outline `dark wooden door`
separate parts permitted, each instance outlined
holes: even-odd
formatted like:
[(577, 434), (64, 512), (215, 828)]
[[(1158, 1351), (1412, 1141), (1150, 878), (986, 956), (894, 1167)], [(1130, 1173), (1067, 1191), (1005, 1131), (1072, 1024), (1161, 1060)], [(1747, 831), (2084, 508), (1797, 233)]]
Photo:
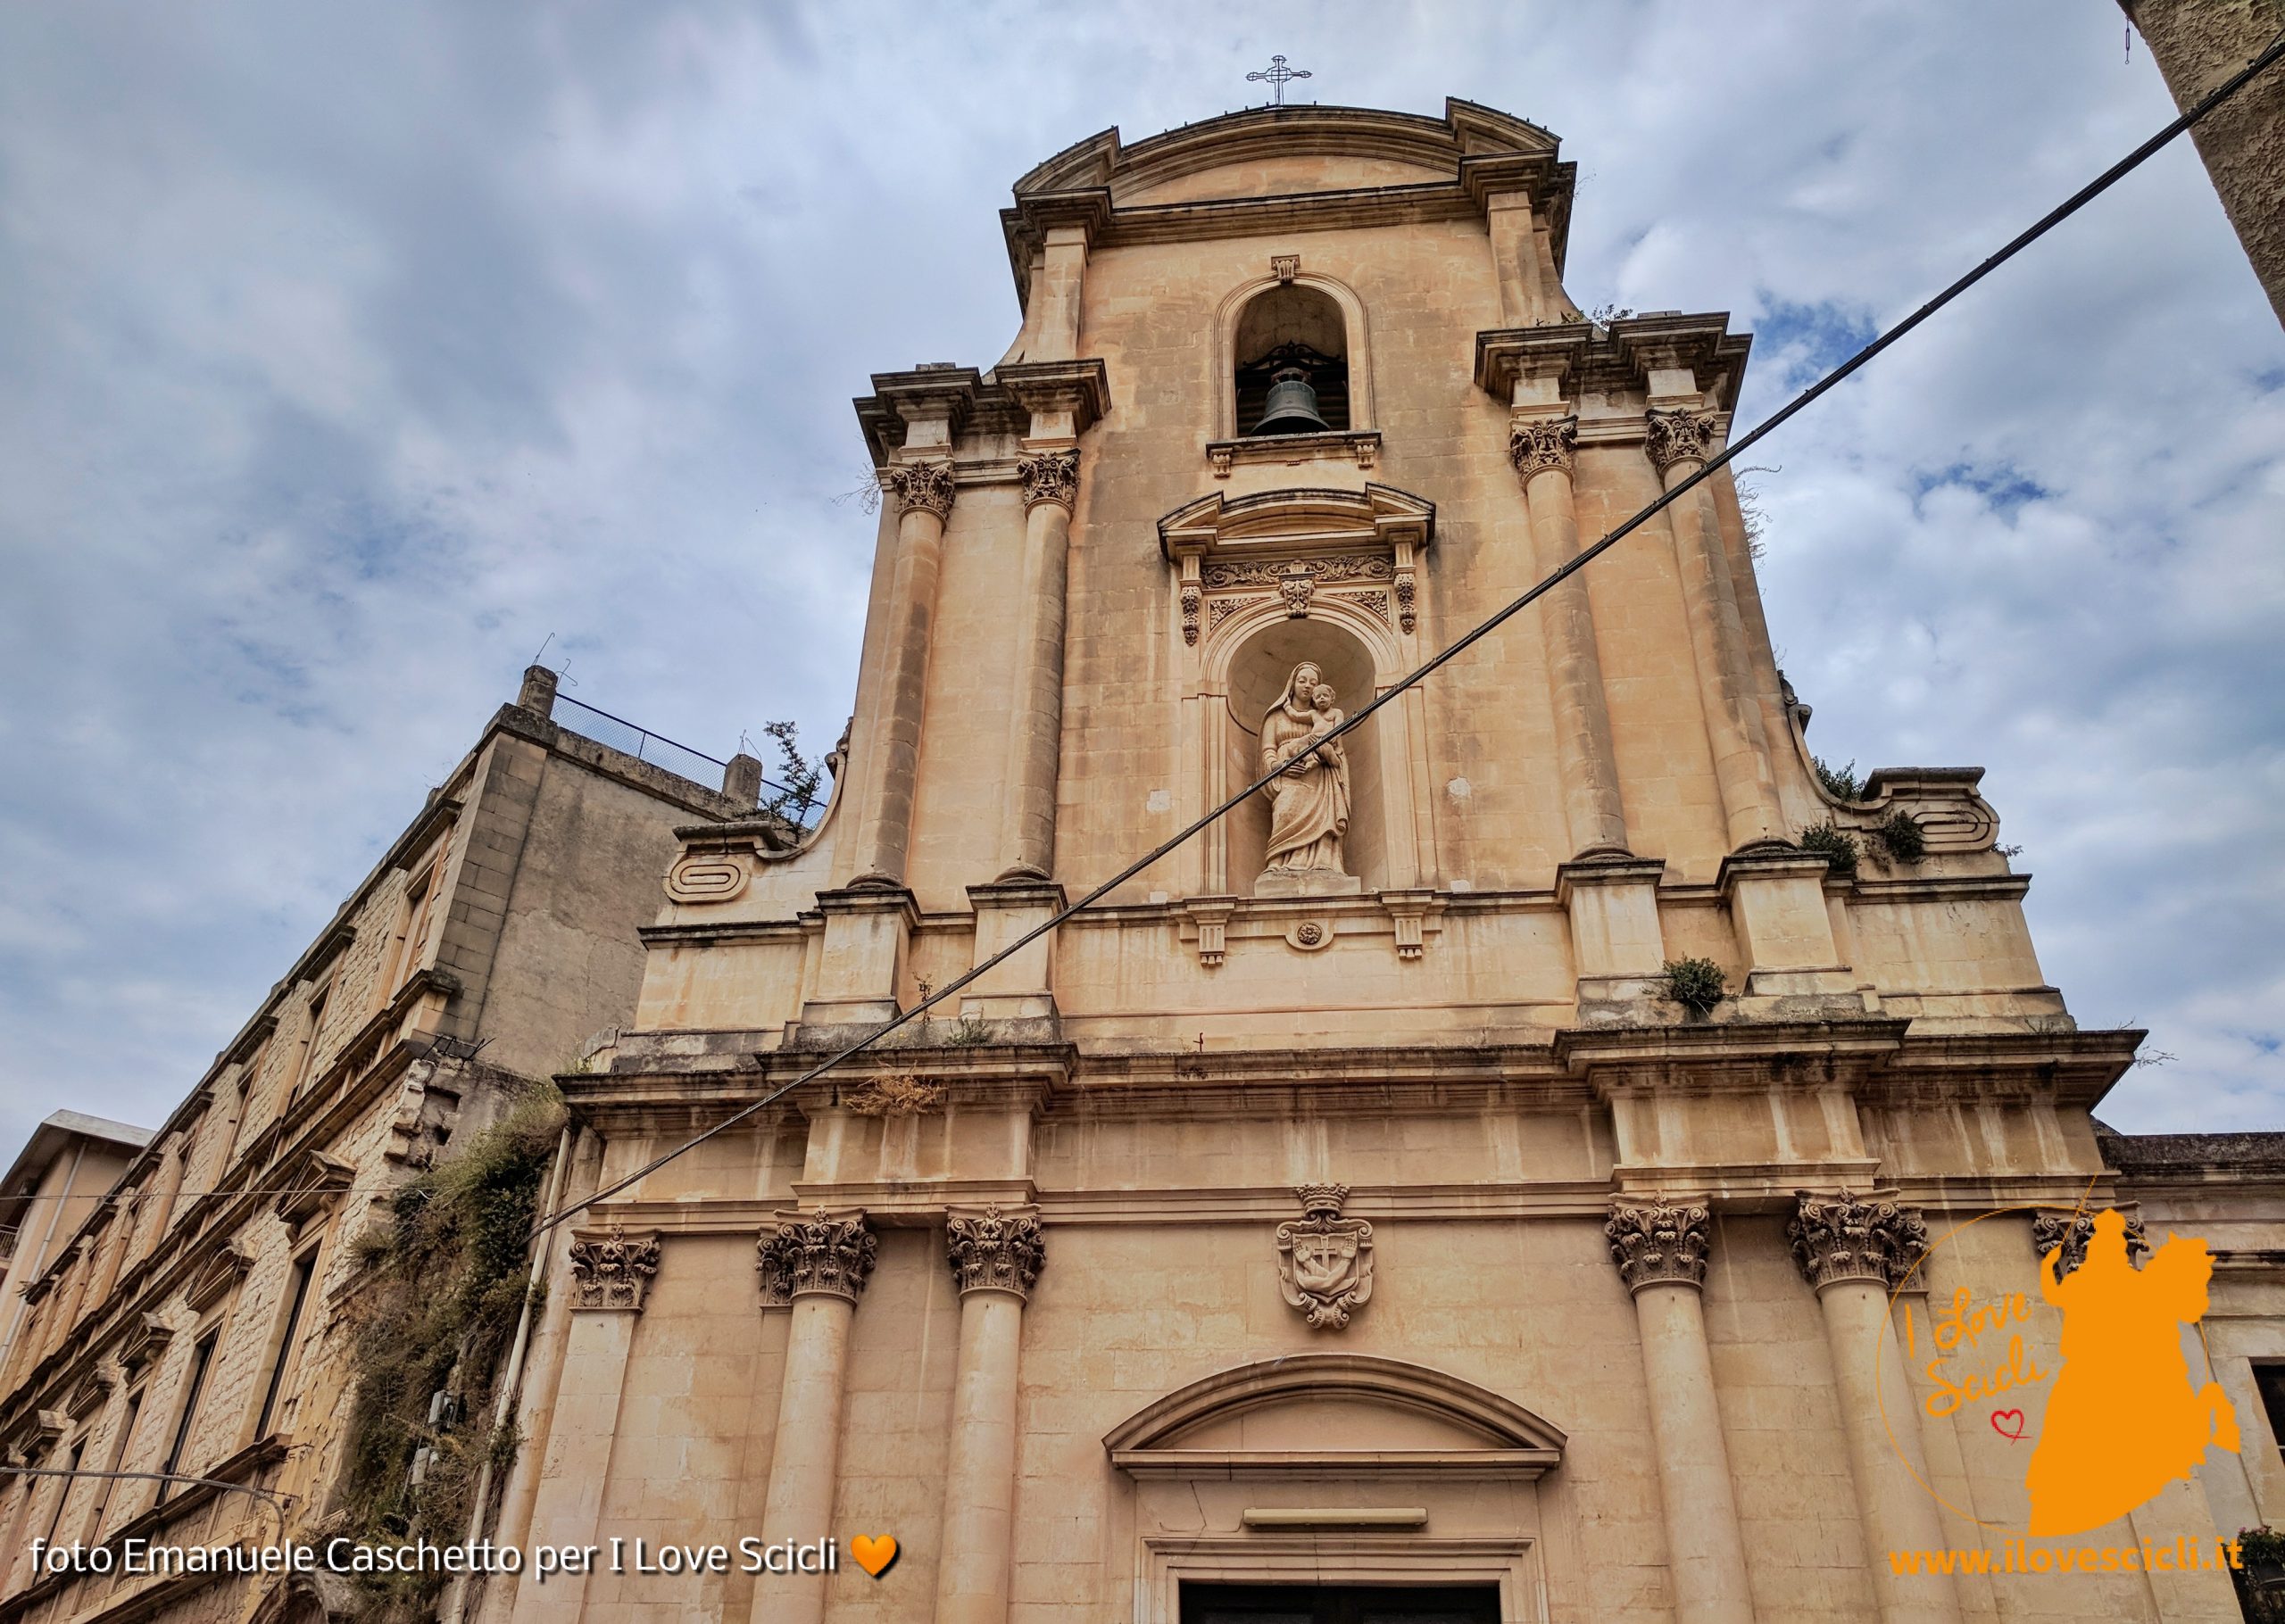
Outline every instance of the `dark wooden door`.
[(1499, 1592), (1496, 1587), (1192, 1585), (1181, 1587), (1181, 1624), (1500, 1624)]

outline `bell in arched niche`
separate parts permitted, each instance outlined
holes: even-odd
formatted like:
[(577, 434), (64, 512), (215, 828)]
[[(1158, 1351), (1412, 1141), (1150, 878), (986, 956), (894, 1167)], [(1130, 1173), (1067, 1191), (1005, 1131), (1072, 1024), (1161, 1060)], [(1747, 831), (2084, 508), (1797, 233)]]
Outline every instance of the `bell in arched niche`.
[(1310, 381), (1307, 369), (1290, 364), (1274, 372), (1264, 416), (1251, 432), (1255, 435), (1265, 435), (1325, 432), (1330, 427), (1319, 412), (1317, 393)]

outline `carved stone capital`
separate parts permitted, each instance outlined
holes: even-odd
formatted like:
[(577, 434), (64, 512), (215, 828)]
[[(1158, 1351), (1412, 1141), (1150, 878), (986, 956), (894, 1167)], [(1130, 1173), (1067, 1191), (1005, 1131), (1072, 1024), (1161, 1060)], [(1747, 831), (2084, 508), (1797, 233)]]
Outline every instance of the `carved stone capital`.
[(1652, 409), (1647, 412), (1646, 452), (1662, 476), (1679, 461), (1694, 460), (1702, 463), (1712, 454), (1717, 436), (1717, 419), (1715, 414), (1678, 410)]
[(760, 1245), (766, 1297), (772, 1286), (771, 1275), (788, 1301), (807, 1295), (836, 1296), (854, 1305), (860, 1298), (877, 1260), (878, 1243), (860, 1211), (842, 1214), (784, 1214), (779, 1228)]
[(1630, 1204), (1614, 1204), (1606, 1229), (1611, 1256), (1631, 1293), (1653, 1284), (1677, 1283), (1703, 1288), (1710, 1244), (1708, 1208), (1701, 1205)]
[(657, 1230), (631, 1235), (615, 1224), (608, 1230), (576, 1231), (568, 1255), (575, 1288), (571, 1306), (576, 1310), (641, 1311), (661, 1262), (661, 1249)]
[[(2063, 1250), (2057, 1269), (2057, 1279), (2072, 1273), (2085, 1262), (2089, 1246), (2097, 1228), (2098, 1214), (2090, 1213), (2040, 1212), (2033, 1214), (2032, 1231), (2034, 1249), (2043, 1269), (2046, 1256), (2059, 1247)], [(2122, 1214), (2124, 1240), (2130, 1262), (2150, 1250), (2140, 1217)]]
[(1928, 1247), (1927, 1230), (1919, 1212), (1883, 1201), (1858, 1201), (1848, 1197), (1797, 1192), (1797, 1208), (1786, 1229), (1795, 1260), (1810, 1283), (1818, 1288), (1844, 1280), (1867, 1280), (1888, 1290), (1899, 1286)]
[(922, 461), (904, 464), (891, 469), (884, 477), (886, 486), (898, 499), (902, 510), (921, 510), (934, 514), (940, 521), (947, 518), (953, 504), (955, 490), (951, 467), (947, 461)]
[(1511, 424), (1507, 454), (1521, 482), (1527, 486), (1536, 474), (1552, 470), (1569, 476), (1574, 470), (1578, 419), (1575, 415), (1559, 418), (1519, 418)]
[(1294, 1192), (1304, 1212), (1300, 1221), (1279, 1223), (1275, 1235), (1282, 1293), (1290, 1306), (1302, 1313), (1311, 1328), (1339, 1330), (1349, 1325), (1352, 1313), (1370, 1300), (1374, 1283), (1373, 1228), (1369, 1222), (1340, 1216), (1349, 1191), (1345, 1183), (1299, 1185)]
[(959, 1291), (999, 1290), (1026, 1298), (1044, 1262), (1044, 1245), (1037, 1218), (1030, 1214), (1004, 1214), (997, 1206), (989, 1206), (981, 1214), (948, 1215), (947, 1255)]
[(1059, 451), (1023, 456), (1018, 462), (1023, 501), (1026, 511), (1041, 501), (1053, 501), (1068, 511), (1075, 506), (1079, 460), (1076, 451)]

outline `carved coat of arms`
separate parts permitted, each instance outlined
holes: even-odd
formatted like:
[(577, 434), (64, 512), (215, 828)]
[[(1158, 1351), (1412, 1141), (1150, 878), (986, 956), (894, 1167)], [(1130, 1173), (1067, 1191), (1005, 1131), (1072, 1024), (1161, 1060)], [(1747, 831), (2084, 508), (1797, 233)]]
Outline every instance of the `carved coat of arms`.
[(1374, 1279), (1372, 1226), (1367, 1222), (1341, 1217), (1349, 1187), (1337, 1184), (1303, 1184), (1295, 1189), (1305, 1214), (1301, 1219), (1281, 1223), (1275, 1231), (1282, 1292), (1289, 1305), (1301, 1312), (1313, 1328), (1339, 1330), (1349, 1324), (1352, 1312), (1370, 1299)]

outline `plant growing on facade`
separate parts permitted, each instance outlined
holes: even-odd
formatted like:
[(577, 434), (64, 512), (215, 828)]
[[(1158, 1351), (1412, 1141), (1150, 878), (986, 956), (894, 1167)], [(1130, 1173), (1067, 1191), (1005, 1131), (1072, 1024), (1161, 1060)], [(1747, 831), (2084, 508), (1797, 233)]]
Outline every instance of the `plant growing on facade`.
[(1798, 842), (1802, 849), (1825, 856), (1832, 872), (1852, 877), (1857, 871), (1861, 850), (1855, 836), (1828, 821), (1801, 832)]
[[(564, 1117), (560, 1095), (539, 1089), (465, 1149), (404, 1185), (393, 1196), (387, 1218), (357, 1239), (354, 1253), (365, 1270), (352, 1303), (356, 1326), (344, 1475), (336, 1506), (347, 1538), (395, 1545), (408, 1536), (456, 1543), (468, 1523), (476, 1481), (487, 1461), (499, 1486), (519, 1445), (513, 1426), (494, 1426), (494, 1379), (525, 1305), (529, 1237)], [(370, 1624), (404, 1624), (430, 1617), (447, 1576), (419, 1572), (360, 1578), (358, 1616)]]
[(788, 720), (766, 723), (762, 731), (775, 742), (779, 756), (779, 787), (762, 802), (761, 812), (802, 824), (819, 798), (823, 774), (822, 766), (807, 758), (798, 746), (796, 724)]
[(1711, 1012), (1727, 994), (1726, 974), (1714, 961), (1701, 957), (1666, 960), (1661, 967), (1666, 996), (1695, 1014), (1703, 1015)]
[(1909, 813), (1899, 808), (1892, 813), (1875, 831), (1890, 858), (1899, 865), (1917, 864), (1926, 856), (1926, 834), (1918, 821)]
[(1827, 793), (1840, 800), (1853, 802), (1862, 799), (1865, 785), (1856, 773), (1854, 759), (1837, 768), (1820, 757), (1812, 756), (1812, 763), (1818, 780)]

